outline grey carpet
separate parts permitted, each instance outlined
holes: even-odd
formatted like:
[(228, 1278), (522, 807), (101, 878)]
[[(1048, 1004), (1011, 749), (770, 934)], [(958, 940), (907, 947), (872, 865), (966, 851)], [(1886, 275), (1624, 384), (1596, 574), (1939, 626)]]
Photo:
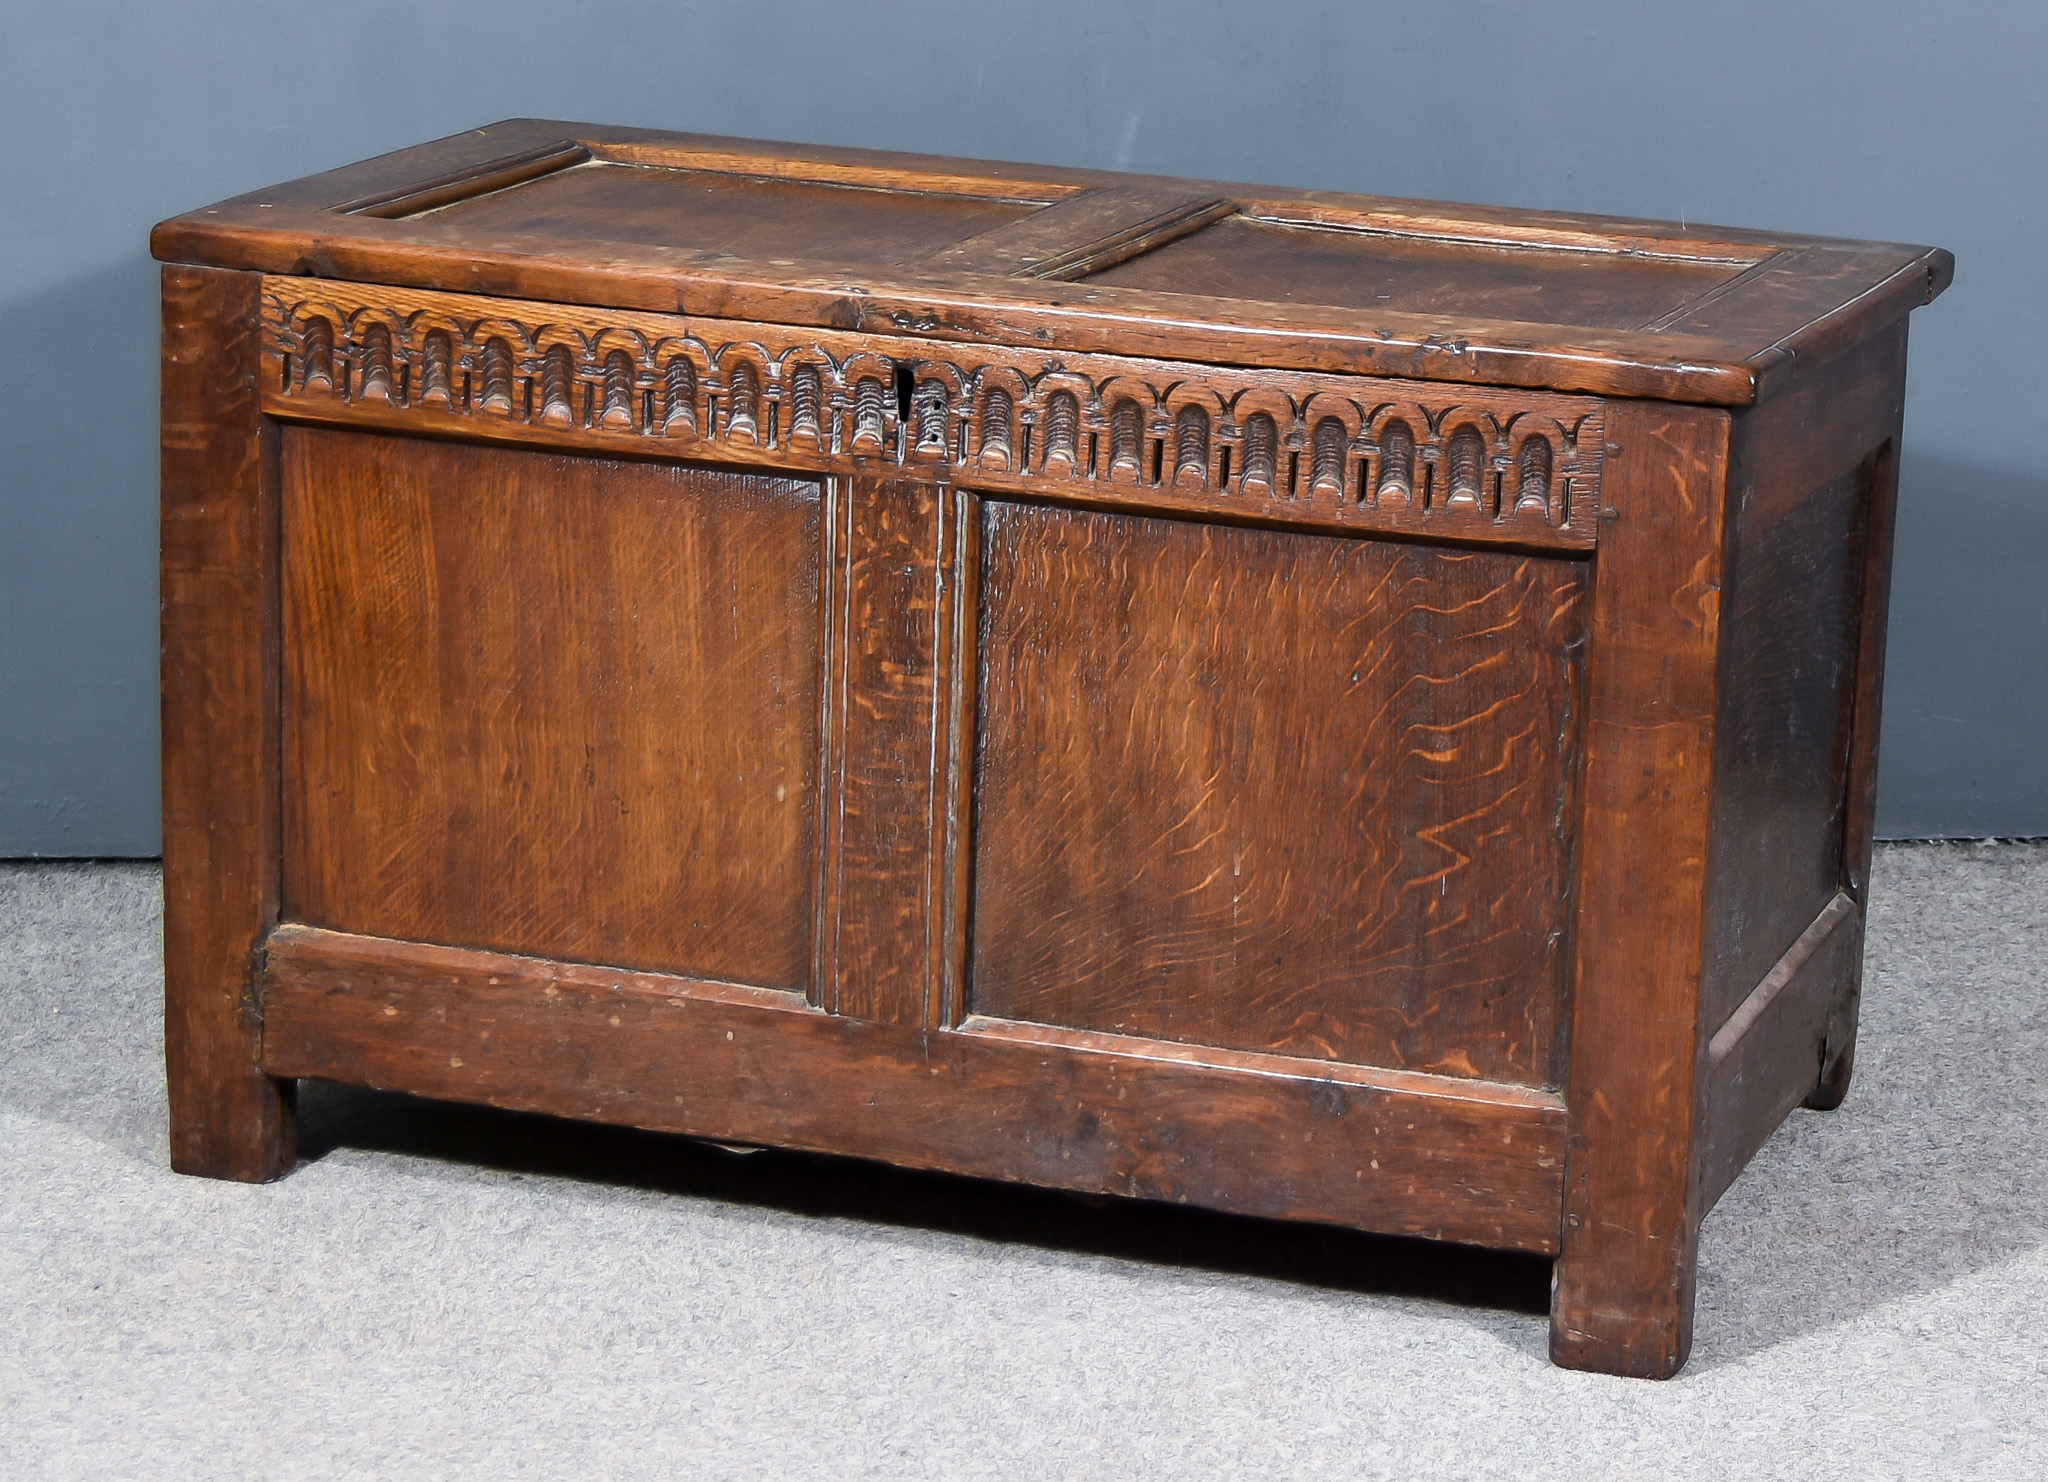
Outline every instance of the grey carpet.
[(304, 1097), (308, 1161), (286, 1181), (259, 1189), (174, 1177), (164, 1165), (158, 874), (148, 865), (0, 866), (0, 1474), (9, 1477), (637, 1477), (2048, 1477), (2048, 1010), (2048, 847), (1887, 846), (1877, 868), (1859, 1079), (1839, 1113), (1796, 1112), (1704, 1226), (1695, 1357), (1680, 1379), (1663, 1385), (1560, 1372), (1545, 1362), (1544, 1266), (1524, 1260), (1116, 1202), (1099, 1208), (1059, 1196), (778, 1153), (741, 1157), (677, 1140), (317, 1086)]

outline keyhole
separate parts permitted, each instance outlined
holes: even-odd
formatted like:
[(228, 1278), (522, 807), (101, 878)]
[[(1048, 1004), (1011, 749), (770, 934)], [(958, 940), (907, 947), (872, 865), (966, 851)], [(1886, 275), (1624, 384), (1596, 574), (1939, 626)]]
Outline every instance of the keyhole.
[(914, 372), (910, 366), (899, 363), (895, 366), (893, 379), (898, 425), (908, 424), (911, 418), (914, 389)]

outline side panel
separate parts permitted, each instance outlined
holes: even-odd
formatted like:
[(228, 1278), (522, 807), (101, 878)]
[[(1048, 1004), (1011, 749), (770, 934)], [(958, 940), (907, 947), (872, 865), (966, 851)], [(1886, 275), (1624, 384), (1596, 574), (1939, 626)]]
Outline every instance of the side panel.
[[(1890, 455), (1903, 402), (1904, 324), (1764, 407), (1734, 419), (1731, 480), (1735, 504), (1727, 583), (1722, 717), (1717, 736), (1714, 850), (1709, 879), (1709, 928), (1714, 951), (1702, 997), (1710, 1032), (1724, 1022), (1850, 876), (1851, 763), (1874, 511), (1889, 504)], [(1869, 848), (1865, 816), (1858, 860)], [(1867, 621), (1881, 627), (1882, 605)]]
[[(1906, 327), (1902, 321), (1734, 424), (1734, 520), (1712, 862), (1707, 893), (1711, 954), (1703, 995), (1705, 1030), (1725, 1042), (1709, 1086), (1702, 1196), (1711, 1204), (1795, 1105), (1834, 1106), (1844, 1097), (1853, 1065), (1872, 825), (1899, 434), (1903, 410)], [(1766, 1018), (1750, 1016), (1764, 984), (1840, 892), (1854, 909)]]

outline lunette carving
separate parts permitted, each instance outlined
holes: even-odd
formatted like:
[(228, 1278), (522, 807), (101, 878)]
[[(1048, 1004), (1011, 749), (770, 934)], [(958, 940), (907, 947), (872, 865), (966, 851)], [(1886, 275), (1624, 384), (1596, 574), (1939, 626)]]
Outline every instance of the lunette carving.
[(411, 423), (501, 437), (529, 427), (561, 440), (711, 460), (825, 469), (863, 461), (918, 465), (967, 485), (1295, 524), (1579, 549), (1594, 545), (1604, 421), (1596, 398), (1352, 376), (1233, 369), (1108, 356), (1053, 357), (1024, 350), (964, 346), (940, 359), (932, 342), (267, 276), (264, 301), (267, 404), (276, 415)]

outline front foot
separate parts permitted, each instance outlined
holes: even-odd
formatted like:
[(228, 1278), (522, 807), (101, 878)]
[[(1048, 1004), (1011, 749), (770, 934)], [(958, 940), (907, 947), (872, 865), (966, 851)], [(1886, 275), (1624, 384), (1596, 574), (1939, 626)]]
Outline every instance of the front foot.
[(291, 1172), (297, 1162), (296, 1081), (277, 1079), (253, 1070), (210, 1077), (172, 1077), (170, 1144), (172, 1169), (181, 1174), (250, 1183), (270, 1182)]
[(1568, 1323), (1554, 1301), (1549, 1350), (1552, 1363), (1559, 1367), (1632, 1378), (1669, 1379), (1681, 1370), (1689, 1355), (1691, 1339), (1690, 1313), (1682, 1320), (1672, 1313), (1636, 1316), (1619, 1313), (1600, 1314), (1600, 1320), (1589, 1322), (1583, 1311)]
[(1615, 1223), (1595, 1226), (1587, 1214), (1568, 1217), (1564, 1250), (1553, 1267), (1550, 1356), (1556, 1366), (1626, 1377), (1664, 1379), (1676, 1375), (1689, 1357), (1693, 1322), (1696, 1236), (1688, 1223), (1659, 1232), (1660, 1239), (1632, 1238)]

